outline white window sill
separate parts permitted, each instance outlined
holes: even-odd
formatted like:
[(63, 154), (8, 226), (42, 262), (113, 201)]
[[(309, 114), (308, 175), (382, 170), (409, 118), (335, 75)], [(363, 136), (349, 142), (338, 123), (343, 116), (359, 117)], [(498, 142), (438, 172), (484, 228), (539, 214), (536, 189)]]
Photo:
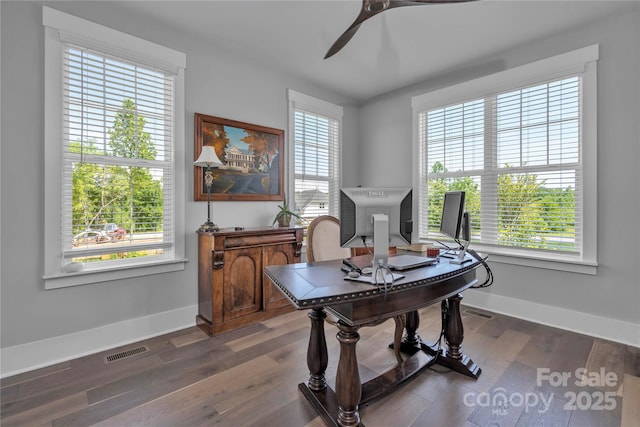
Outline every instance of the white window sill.
[(116, 268), (86, 270), (74, 272), (62, 272), (43, 276), (45, 283), (45, 289), (54, 289), (88, 284), (143, 276), (184, 270), (184, 264), (189, 261), (186, 259), (176, 259), (127, 265)]
[(590, 262), (582, 260), (577, 257), (571, 257), (567, 255), (560, 256), (553, 253), (546, 254), (540, 253), (534, 255), (525, 251), (517, 252), (517, 250), (503, 250), (478, 244), (473, 244), (469, 247), (478, 252), (484, 253), (489, 255), (488, 261), (506, 264), (517, 265), (584, 274), (593, 275), (597, 275), (597, 262)]

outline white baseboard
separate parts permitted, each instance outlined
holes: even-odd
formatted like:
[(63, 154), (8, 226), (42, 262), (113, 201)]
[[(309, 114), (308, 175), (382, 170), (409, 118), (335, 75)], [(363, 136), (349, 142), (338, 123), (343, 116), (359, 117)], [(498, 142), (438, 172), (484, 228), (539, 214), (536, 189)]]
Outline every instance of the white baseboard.
[(571, 310), (493, 294), (477, 290), (469, 289), (463, 293), (462, 304), (513, 317), (582, 334), (625, 344), (636, 347), (640, 347), (640, 325), (630, 322), (593, 315), (588, 313)]
[(187, 328), (195, 325), (195, 319), (198, 309), (197, 305), (191, 306), (115, 323), (96, 328), (56, 337), (0, 349), (0, 378), (6, 377), (84, 356), (178, 330)]
[[(191, 306), (112, 324), (97, 328), (52, 338), (0, 349), (0, 378), (6, 377), (51, 365), (178, 330), (194, 326), (197, 305)], [(464, 292), (463, 304), (469, 306), (595, 337), (630, 345), (636, 347), (640, 347), (640, 325), (590, 314), (487, 293), (470, 289)]]

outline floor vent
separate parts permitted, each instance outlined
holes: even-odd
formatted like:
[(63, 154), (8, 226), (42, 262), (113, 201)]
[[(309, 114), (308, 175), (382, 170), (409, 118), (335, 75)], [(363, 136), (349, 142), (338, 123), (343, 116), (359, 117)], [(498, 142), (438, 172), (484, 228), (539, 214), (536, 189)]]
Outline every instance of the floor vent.
[(494, 318), (493, 317), (493, 316), (488, 314), (473, 310), (469, 309), (467, 309), (463, 311), (468, 314), (474, 315), (485, 318), (490, 319)]
[(145, 345), (143, 346), (131, 349), (114, 354), (108, 355), (104, 357), (104, 363), (107, 364), (120, 360), (126, 359), (134, 356), (140, 354), (148, 352), (149, 348)]

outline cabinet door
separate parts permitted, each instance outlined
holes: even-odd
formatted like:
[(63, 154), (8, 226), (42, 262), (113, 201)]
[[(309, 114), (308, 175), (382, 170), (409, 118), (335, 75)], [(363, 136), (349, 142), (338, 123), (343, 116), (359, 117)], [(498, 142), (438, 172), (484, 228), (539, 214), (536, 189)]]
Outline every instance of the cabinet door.
[(262, 277), (263, 273), (262, 262), (262, 248), (246, 248), (226, 251), (224, 255), (224, 264), (223, 315), (224, 322), (226, 321), (251, 314), (262, 310)]
[[(283, 245), (264, 246), (264, 256), (263, 260), (264, 266), (273, 265), (283, 265), (296, 262), (294, 258), (294, 245), (290, 244), (281, 244)], [(286, 297), (280, 291), (270, 280), (266, 275), (263, 275), (264, 302), (265, 310), (286, 306), (290, 304)]]

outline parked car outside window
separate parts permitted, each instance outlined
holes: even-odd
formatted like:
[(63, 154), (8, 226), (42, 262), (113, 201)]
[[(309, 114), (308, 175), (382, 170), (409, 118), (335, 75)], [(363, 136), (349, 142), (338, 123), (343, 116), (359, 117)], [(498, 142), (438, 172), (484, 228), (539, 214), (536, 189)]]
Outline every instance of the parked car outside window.
[(86, 230), (75, 235), (72, 240), (72, 246), (77, 247), (81, 245), (86, 245), (92, 243), (104, 243), (112, 240), (104, 231), (96, 230)]
[(118, 240), (123, 240), (126, 235), (126, 230), (122, 227), (121, 227), (114, 223), (108, 223), (103, 226), (103, 232), (109, 237), (113, 240), (117, 239)]

